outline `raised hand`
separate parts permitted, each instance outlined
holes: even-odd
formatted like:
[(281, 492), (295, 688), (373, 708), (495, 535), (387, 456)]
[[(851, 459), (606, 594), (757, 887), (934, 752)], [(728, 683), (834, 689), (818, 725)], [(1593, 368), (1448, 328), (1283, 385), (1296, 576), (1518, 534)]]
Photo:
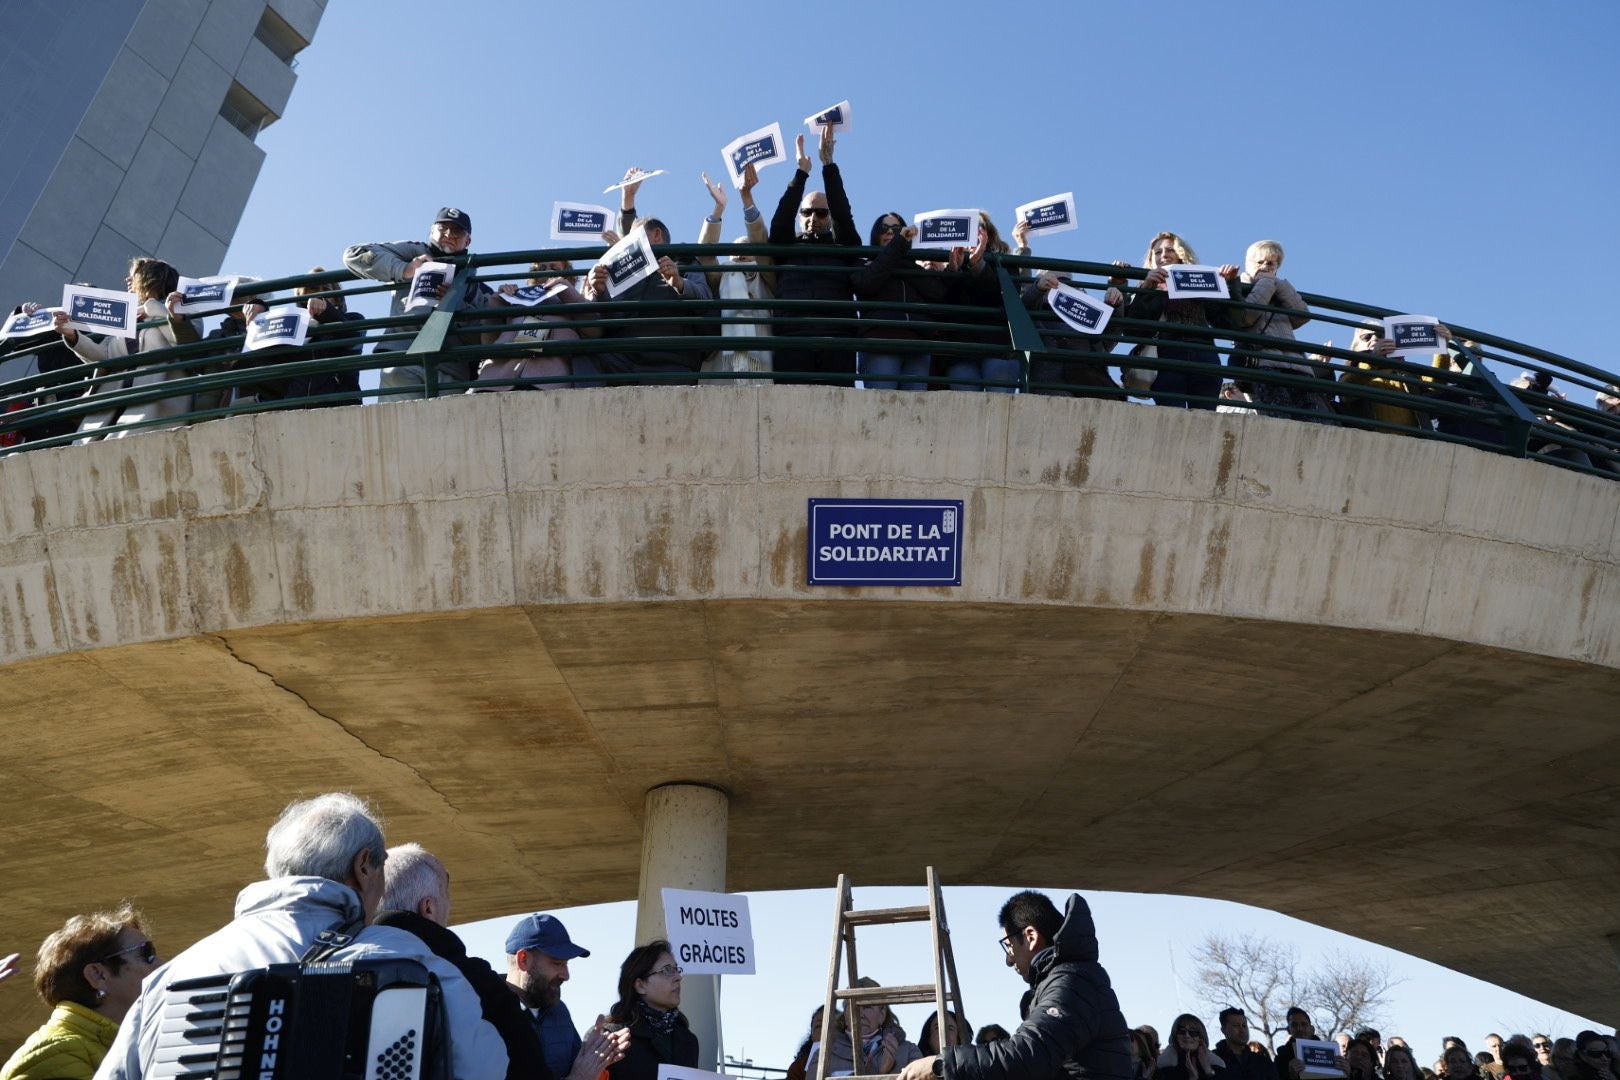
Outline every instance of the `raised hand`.
[(701, 175), (704, 184), (714, 202), (714, 209), (711, 216), (716, 219), (722, 219), (728, 202), (728, 196), (723, 186), (712, 181), (705, 170)]
[(831, 125), (820, 128), (819, 148), (819, 159), (824, 166), (832, 164), (834, 160), (835, 135)]
[(796, 136), (795, 144), (798, 170), (808, 174), (811, 167), (811, 162), (805, 151), (805, 136), (801, 133)]
[(1030, 222), (1023, 217), (1013, 227), (1012, 234), (1017, 246), (1024, 249), (1029, 246), (1028, 240), (1030, 232)]
[(1233, 264), (1222, 264), (1219, 268), (1218, 272), (1221, 277), (1229, 281), (1237, 279), (1241, 272), (1240, 268)]
[(173, 291), (166, 297), (165, 306), (171, 319), (185, 319), (186, 316), (177, 311), (178, 306), (185, 302), (185, 294), (179, 291)]
[[(621, 209), (630, 209), (635, 207), (635, 198), (643, 181), (639, 180), (632, 183), (626, 183), (621, 189)], [(626, 170), (623, 180), (628, 180), (641, 171), (639, 167), (633, 166)]]
[(758, 174), (754, 163), (750, 162), (745, 166), (742, 176), (742, 183), (740, 187), (741, 200), (745, 207), (752, 207), (754, 203), (752, 193), (754, 188), (758, 183)]

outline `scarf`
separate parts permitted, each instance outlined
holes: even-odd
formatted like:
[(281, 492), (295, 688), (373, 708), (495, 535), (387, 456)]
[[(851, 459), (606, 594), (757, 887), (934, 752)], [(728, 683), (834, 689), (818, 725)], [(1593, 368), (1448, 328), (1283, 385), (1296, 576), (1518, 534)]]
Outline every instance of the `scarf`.
[(664, 1011), (658, 1009), (643, 1001), (643, 1014), (655, 1034), (660, 1035), (671, 1035), (676, 1028), (679, 1016), (678, 1010), (674, 1009)]

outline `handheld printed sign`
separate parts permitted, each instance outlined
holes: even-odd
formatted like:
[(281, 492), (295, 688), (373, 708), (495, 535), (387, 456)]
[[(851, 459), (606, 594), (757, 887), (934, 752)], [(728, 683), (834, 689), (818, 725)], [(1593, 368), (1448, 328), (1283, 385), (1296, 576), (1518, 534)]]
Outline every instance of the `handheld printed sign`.
[(1071, 328), (1086, 334), (1100, 334), (1109, 322), (1114, 309), (1109, 305), (1099, 301), (1072, 286), (1060, 283), (1048, 292), (1047, 302), (1050, 308)]
[(834, 132), (851, 130), (852, 124), (851, 104), (847, 99), (835, 105), (820, 111), (805, 119), (806, 126), (812, 129), (829, 128)]
[(178, 313), (189, 315), (197, 312), (223, 309), (231, 306), (237, 282), (233, 276), (215, 276), (198, 279), (180, 276), (177, 290), (185, 296), (185, 301), (175, 306)]
[(1032, 232), (1057, 233), (1078, 229), (1073, 192), (1069, 192), (1024, 204), (1015, 209), (1015, 218), (1028, 222)]
[(535, 306), (565, 291), (569, 286), (568, 281), (558, 278), (539, 284), (518, 287), (514, 293), (500, 293), (500, 298), (509, 304), (521, 306)]
[(975, 209), (946, 209), (917, 214), (913, 220), (919, 232), (914, 242), (914, 247), (927, 247), (946, 248), (961, 246), (971, 247), (975, 242), (978, 229), (979, 211)]
[(1338, 1066), (1338, 1049), (1336, 1044), (1328, 1041), (1295, 1039), (1294, 1043), (1296, 1056), (1303, 1065), (1303, 1077), (1342, 1080), (1345, 1073)]
[(407, 312), (436, 307), (440, 301), (439, 291), (452, 280), (456, 269), (449, 263), (430, 261), (420, 265), (413, 276), (408, 296), (403, 309)]
[(607, 194), (644, 180), (664, 174), (667, 170), (659, 169), (648, 171), (637, 168), (631, 170), (625, 178), (604, 188), (603, 193)]
[(1404, 315), (1384, 317), (1384, 336), (1395, 342), (1394, 356), (1424, 356), (1446, 351), (1446, 346), (1438, 332), (1438, 319), (1429, 316)]
[(632, 286), (657, 272), (657, 263), (643, 227), (638, 227), (606, 251), (596, 265), (606, 265), (609, 297), (615, 298)]
[(662, 892), (667, 936), (676, 962), (689, 974), (754, 974), (756, 969), (747, 896), (664, 888)]
[(69, 284), (63, 287), (62, 307), (70, 315), (68, 326), (77, 330), (130, 338), (137, 337), (137, 327), (141, 306), (133, 293), (99, 289)]
[(962, 573), (963, 502), (954, 500), (811, 498), (808, 505), (808, 584), (852, 586), (960, 586)]
[(0, 340), (31, 336), (52, 329), (55, 312), (62, 309), (41, 307), (31, 314), (20, 311), (6, 318), (0, 329)]
[(592, 204), (557, 201), (553, 204), (550, 225), (550, 239), (555, 240), (577, 239), (581, 240), (600, 241), (602, 233), (613, 227), (614, 215), (608, 208)]
[(780, 123), (774, 123), (734, 139), (723, 148), (722, 153), (735, 187), (741, 189), (744, 171), (747, 165), (752, 164), (759, 170), (772, 163), (787, 160)]
[(310, 316), (307, 308), (289, 306), (275, 308), (259, 314), (252, 319), (247, 329), (244, 351), (252, 351), (281, 345), (300, 346), (306, 343), (310, 322)]
[(1228, 298), (1229, 294), (1226, 280), (1221, 277), (1217, 267), (1186, 264), (1167, 266), (1167, 294), (1170, 299), (1195, 299)]
[(726, 1074), (709, 1072), (692, 1068), (660, 1063), (658, 1067), (656, 1080), (733, 1080)]

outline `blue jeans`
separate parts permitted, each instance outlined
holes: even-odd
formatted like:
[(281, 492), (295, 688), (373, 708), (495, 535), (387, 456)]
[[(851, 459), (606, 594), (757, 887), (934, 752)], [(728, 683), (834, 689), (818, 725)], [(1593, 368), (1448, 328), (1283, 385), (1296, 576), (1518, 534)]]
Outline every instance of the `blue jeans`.
[(918, 353), (890, 354), (860, 352), (858, 356), (858, 370), (867, 389), (921, 391), (929, 389), (929, 383), (912, 381), (898, 383), (893, 379), (897, 376), (926, 377), (931, 373), (931, 355)]
[[(1017, 383), (1021, 373), (1021, 362), (1013, 359), (999, 358), (960, 359), (951, 363), (947, 370), (947, 377), (954, 380), (991, 380)], [(1001, 387), (988, 387), (954, 382), (950, 386), (951, 390), (984, 391), (998, 393), (1013, 393), (1015, 388), (1011, 386)]]

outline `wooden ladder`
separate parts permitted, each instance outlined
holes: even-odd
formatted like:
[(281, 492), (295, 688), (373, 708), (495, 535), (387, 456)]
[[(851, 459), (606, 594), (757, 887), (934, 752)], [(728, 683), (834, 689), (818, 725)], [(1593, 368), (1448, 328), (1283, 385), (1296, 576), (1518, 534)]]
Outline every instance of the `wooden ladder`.
[[(863, 1074), (862, 1041), (859, 1032), (858, 1008), (862, 1006), (933, 1002), (941, 1031), (945, 1030), (949, 1004), (953, 1011), (965, 1015), (940, 885), (934, 867), (926, 868), (927, 903), (915, 906), (861, 910), (853, 910), (852, 888), (846, 875), (840, 875), (837, 882), (835, 927), (823, 1014), (819, 1034), (821, 1048), (815, 1080), (827, 1080), (828, 1048), (835, 1034), (835, 1012), (840, 1004), (846, 1003), (856, 1012), (846, 1032), (851, 1042), (854, 1080), (889, 1080), (899, 1074)], [(930, 923), (934, 977), (933, 983), (858, 988), (859, 977), (855, 928), (923, 921)], [(848, 985), (840, 989), (841, 947), (847, 960)]]

